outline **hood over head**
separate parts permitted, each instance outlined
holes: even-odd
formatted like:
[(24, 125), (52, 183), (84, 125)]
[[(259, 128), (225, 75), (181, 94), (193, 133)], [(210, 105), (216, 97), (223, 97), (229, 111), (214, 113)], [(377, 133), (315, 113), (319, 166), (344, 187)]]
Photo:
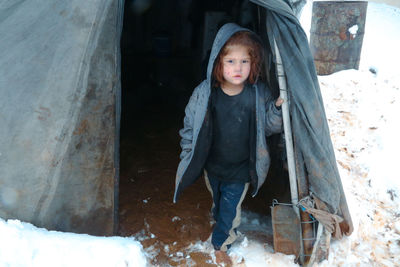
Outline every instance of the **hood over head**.
[(209, 59), (207, 70), (207, 80), (211, 82), (213, 67), (214, 67), (214, 63), (220, 51), (228, 40), (229, 40), (231, 36), (240, 31), (244, 31), (251, 32), (250, 30), (242, 27), (234, 23), (227, 23), (220, 28), (214, 40), (212, 48)]

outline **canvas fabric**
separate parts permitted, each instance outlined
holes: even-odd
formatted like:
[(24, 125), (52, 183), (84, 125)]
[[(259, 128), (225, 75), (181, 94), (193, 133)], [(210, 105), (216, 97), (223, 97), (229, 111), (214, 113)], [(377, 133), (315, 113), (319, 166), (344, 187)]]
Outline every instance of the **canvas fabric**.
[(118, 205), (118, 195), (115, 195), (118, 182), (120, 91), (120, 35), (122, 28), (123, 0), (97, 0), (91, 1), (65, 0), (6, 0), (0, 2), (0, 170), (0, 217), (4, 219), (19, 219), (47, 229), (105, 235), (113, 235)]
[[(290, 112), (294, 144), (297, 178), (307, 182), (309, 191), (327, 205), (328, 212), (344, 217), (341, 227), (345, 234), (351, 234), (353, 227), (336, 161), (324, 107), (314, 63), (307, 37), (298, 20), (287, 3), (281, 0), (249, 0), (265, 11), (265, 19), (262, 23), (263, 34), (268, 43), (269, 47), (273, 48), (276, 41), (282, 60), (287, 82), (290, 105)], [(273, 60), (275, 57), (275, 50), (271, 49)]]

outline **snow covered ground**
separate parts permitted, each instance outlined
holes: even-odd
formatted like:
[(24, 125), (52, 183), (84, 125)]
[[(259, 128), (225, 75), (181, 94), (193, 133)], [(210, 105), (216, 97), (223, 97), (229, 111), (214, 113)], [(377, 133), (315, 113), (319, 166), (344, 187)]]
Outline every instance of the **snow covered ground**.
[[(348, 70), (319, 78), (333, 143), (344, 188), (355, 228), (354, 234), (339, 241), (332, 241), (329, 260), (324, 262), (318, 266), (400, 266), (400, 176), (397, 168), (400, 143), (398, 136), (400, 129), (400, 69), (397, 65), (400, 61), (400, 9), (383, 4), (369, 3), (366, 28), (359, 71)], [(0, 220), (0, 267), (11, 266), (146, 266), (145, 252), (139, 242), (132, 238), (112, 237), (98, 237), (49, 231), (15, 220)], [(235, 266), (298, 266), (293, 263), (293, 256), (274, 254), (271, 248), (244, 234), (232, 248), (230, 254), (235, 261)], [(264, 220), (249, 213), (245, 213), (242, 220), (243, 224), (260, 230), (271, 226), (263, 225)], [(187, 248), (183, 256), (192, 251), (212, 251), (209, 242), (198, 242)], [(309, 1), (303, 12), (302, 21), (304, 28), (309, 32), (309, 21), (311, 17)], [(376, 74), (369, 71), (372, 67)]]
[[(328, 261), (320, 266), (400, 266), (400, 175), (397, 167), (398, 161), (397, 155), (400, 148), (400, 141), (398, 133), (400, 129), (400, 69), (397, 65), (400, 61), (400, 54), (398, 50), (400, 43), (400, 9), (383, 4), (369, 3), (367, 15), (366, 30), (362, 51), (359, 71), (353, 70), (343, 71), (332, 75), (319, 77), (322, 92), (338, 164), (347, 199), (355, 227), (353, 235), (341, 241), (332, 243), (331, 253)], [(369, 69), (374, 69), (376, 74), (371, 73)]]
[(31, 224), (21, 222), (17, 220), (11, 220), (5, 221), (0, 218), (0, 267), (53, 267), (57, 266), (64, 267), (88, 266), (105, 267), (124, 267), (129, 266), (142, 267), (146, 266), (147, 261), (142, 249), (142, 245), (132, 238), (114, 237), (97, 237), (84, 234), (78, 234), (49, 231), (45, 229), (36, 227)]

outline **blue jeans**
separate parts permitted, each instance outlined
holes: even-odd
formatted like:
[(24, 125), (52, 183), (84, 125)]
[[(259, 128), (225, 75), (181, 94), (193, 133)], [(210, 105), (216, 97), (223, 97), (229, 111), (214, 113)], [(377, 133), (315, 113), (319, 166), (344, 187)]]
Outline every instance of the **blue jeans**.
[(237, 237), (236, 229), (240, 225), (241, 213), (241, 205), (247, 192), (250, 183), (233, 183), (220, 181), (214, 178), (208, 177), (207, 173), (205, 173), (205, 179), (208, 190), (211, 192), (213, 200), (212, 214), (216, 223), (213, 230), (211, 242), (215, 250), (227, 251), (230, 247)]

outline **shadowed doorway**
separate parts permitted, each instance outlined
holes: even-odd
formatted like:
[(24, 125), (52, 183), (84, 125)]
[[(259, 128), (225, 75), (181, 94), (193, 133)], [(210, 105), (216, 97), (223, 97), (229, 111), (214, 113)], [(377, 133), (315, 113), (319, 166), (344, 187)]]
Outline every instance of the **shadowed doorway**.
[[(122, 62), (122, 103), (120, 153), (119, 234), (123, 236), (134, 236), (140, 240), (145, 248), (150, 248), (160, 252), (153, 258), (153, 263), (173, 265), (177, 262), (167, 256), (199, 240), (206, 241), (211, 232), (210, 216), (211, 198), (202, 178), (185, 190), (177, 204), (172, 203), (175, 181), (175, 174), (179, 159), (180, 148), (178, 131), (183, 125), (184, 109), (194, 88), (204, 77), (212, 42), (219, 27), (227, 22), (235, 22), (252, 29), (256, 28), (257, 7), (244, 1), (168, 1), (164, 0), (144, 1), (125, 1), (124, 25), (121, 42)], [(279, 160), (274, 157), (268, 181), (255, 199), (248, 195), (242, 208), (264, 214), (268, 214), (272, 198), (283, 194), (287, 188), (287, 174), (283, 169)], [(204, 265), (209, 255), (191, 254), (192, 260)], [(280, 137), (276, 136), (269, 140), (273, 149), (278, 149)], [(168, 245), (168, 252), (164, 249)]]

